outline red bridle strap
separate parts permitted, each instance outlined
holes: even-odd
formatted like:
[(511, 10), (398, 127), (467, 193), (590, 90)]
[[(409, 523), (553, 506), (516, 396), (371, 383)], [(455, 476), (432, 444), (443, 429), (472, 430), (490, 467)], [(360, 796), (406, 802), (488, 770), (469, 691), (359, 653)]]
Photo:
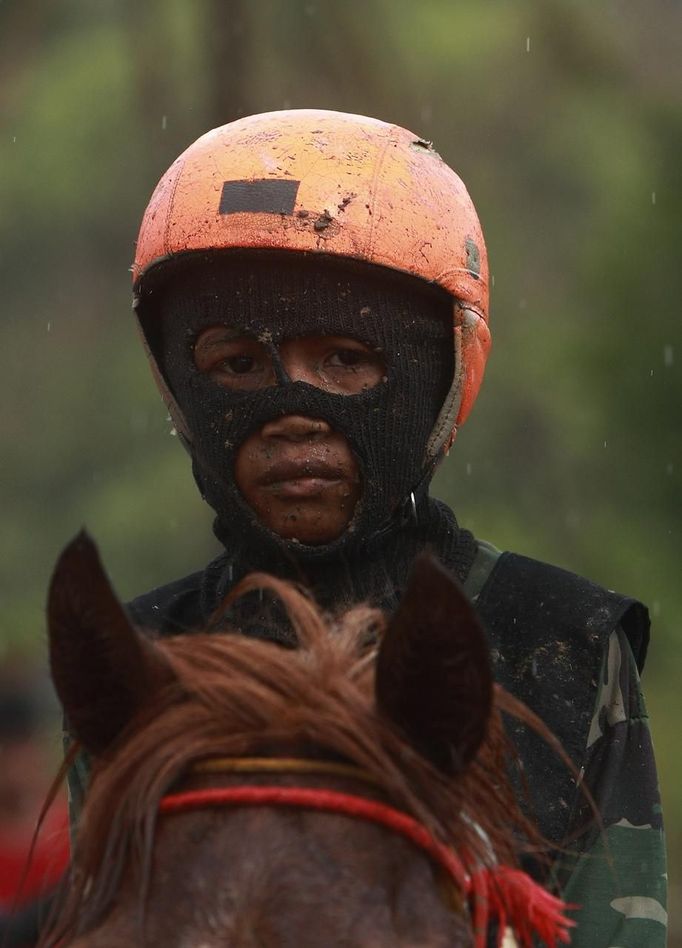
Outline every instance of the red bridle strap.
[(411, 841), (446, 871), (461, 893), (472, 900), (475, 948), (485, 948), (490, 917), (498, 919), (498, 946), (502, 946), (507, 924), (513, 928), (523, 948), (532, 948), (535, 936), (539, 936), (548, 948), (570, 941), (569, 930), (575, 923), (563, 914), (568, 905), (546, 891), (520, 870), (498, 865), (480, 867), (470, 874), (455, 852), (433, 837), (431, 833), (414, 818), (386, 804), (359, 796), (326, 789), (279, 786), (246, 786), (208, 788), (188, 791), (162, 797), (159, 808), (160, 813), (169, 814), (206, 807), (241, 806), (270, 806), (300, 808), (349, 816), (381, 825)]
[(468, 895), (470, 888), (470, 878), (462, 863), (453, 851), (438, 841), (417, 821), (409, 815), (381, 802), (332, 790), (283, 786), (237, 786), (235, 787), (209, 788), (184, 792), (166, 796), (160, 802), (160, 813), (165, 814), (204, 807), (227, 806), (270, 806), (300, 808), (334, 813), (353, 817), (384, 826), (410, 840), (437, 862), (453, 879), (460, 891)]

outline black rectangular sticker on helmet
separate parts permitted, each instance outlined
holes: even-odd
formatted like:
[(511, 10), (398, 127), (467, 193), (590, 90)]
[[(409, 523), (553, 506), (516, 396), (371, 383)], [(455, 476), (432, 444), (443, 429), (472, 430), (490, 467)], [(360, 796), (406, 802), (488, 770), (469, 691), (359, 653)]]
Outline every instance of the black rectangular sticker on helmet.
[(300, 181), (286, 179), (259, 179), (255, 180), (242, 180), (224, 181), (219, 208), (221, 216), (236, 213), (266, 213), (290, 215), (293, 213)]

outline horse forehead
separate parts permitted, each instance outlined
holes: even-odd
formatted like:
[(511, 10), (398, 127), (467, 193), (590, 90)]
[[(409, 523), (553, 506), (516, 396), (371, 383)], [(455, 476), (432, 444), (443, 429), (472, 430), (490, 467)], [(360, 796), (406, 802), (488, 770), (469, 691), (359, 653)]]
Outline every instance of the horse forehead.
[[(174, 925), (187, 927), (190, 938), (180, 941), (181, 948), (250, 948), (255, 945), (300, 948), (352, 944), (360, 948), (399, 948), (421, 944), (441, 948), (468, 945), (469, 924), (467, 918), (453, 913), (434, 884), (431, 863), (408, 842), (390, 835), (383, 828), (332, 815), (255, 809), (238, 811), (219, 828), (215, 815), (193, 813), (179, 839), (173, 840), (167, 825), (160, 834), (163, 842), (157, 857), (160, 863), (176, 865), (175, 880), (192, 906), (189, 913), (171, 898), (157, 922), (164, 931), (170, 915), (175, 915)], [(229, 870), (217, 878), (214, 870), (224, 846), (230, 854)], [(186, 843), (195, 833), (203, 842), (192, 855)], [(211, 833), (201, 832), (197, 823), (212, 827)], [(177, 862), (176, 840), (183, 858)], [(247, 849), (242, 844), (247, 837), (251, 841)]]

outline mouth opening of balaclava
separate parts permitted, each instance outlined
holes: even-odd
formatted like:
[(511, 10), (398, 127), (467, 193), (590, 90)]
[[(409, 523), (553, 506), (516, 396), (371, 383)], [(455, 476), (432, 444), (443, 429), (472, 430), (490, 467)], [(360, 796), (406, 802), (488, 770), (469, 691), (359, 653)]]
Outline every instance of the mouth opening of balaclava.
[[(426, 486), (434, 463), (426, 457), (426, 444), (452, 382), (454, 353), (451, 298), (442, 290), (382, 268), (316, 255), (256, 252), (190, 255), (173, 265), (151, 312), (145, 311), (142, 324), (159, 367), (185, 419), (190, 434), (194, 476), (203, 496), (216, 512), (214, 532), (226, 548), (232, 544), (291, 554), (299, 561), (320, 559), (339, 552), (359, 549), (390, 526), (415, 489)], [(301, 415), (323, 420), (346, 438), (359, 466), (363, 488), (351, 523), (336, 540), (313, 547), (280, 537), (260, 522), (234, 483), (234, 467), (237, 453), (248, 437), (269, 422), (286, 415)], [(376, 386), (353, 395), (333, 394), (308, 383), (281, 378), (277, 384), (252, 392), (228, 390), (195, 367), (193, 352), (197, 337), (205, 328), (223, 325), (268, 342), (274, 353), (284, 339), (313, 334), (353, 337), (381, 354), (387, 374)]]

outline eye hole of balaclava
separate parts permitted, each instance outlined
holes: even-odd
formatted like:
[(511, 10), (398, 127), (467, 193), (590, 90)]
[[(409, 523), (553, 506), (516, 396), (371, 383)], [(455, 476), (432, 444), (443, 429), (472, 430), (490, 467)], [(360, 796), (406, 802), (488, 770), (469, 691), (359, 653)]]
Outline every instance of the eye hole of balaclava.
[[(143, 326), (157, 362), (191, 432), (194, 475), (203, 495), (216, 512), (216, 534), (225, 545), (231, 535), (253, 536), (253, 543), (288, 544), (253, 522), (253, 514), (233, 481), (235, 456), (246, 439), (268, 422), (289, 414), (321, 418), (346, 438), (362, 472), (362, 493), (351, 524), (332, 547), (360, 544), (383, 527), (427, 473), (426, 445), (453, 379), (454, 357), (451, 298), (440, 289), (382, 268), (317, 256), (251, 252), (244, 254), (191, 255), (175, 265), (157, 297), (154, 312), (143, 317)], [(334, 394), (305, 382), (292, 382), (278, 375), (278, 383), (256, 391), (242, 392), (225, 389), (195, 367), (193, 346), (203, 329), (223, 324), (266, 343), (275, 358), (281, 341), (307, 335), (332, 335), (355, 338), (379, 354), (386, 372), (380, 383), (358, 394)], [(296, 557), (325, 552), (297, 544)]]

